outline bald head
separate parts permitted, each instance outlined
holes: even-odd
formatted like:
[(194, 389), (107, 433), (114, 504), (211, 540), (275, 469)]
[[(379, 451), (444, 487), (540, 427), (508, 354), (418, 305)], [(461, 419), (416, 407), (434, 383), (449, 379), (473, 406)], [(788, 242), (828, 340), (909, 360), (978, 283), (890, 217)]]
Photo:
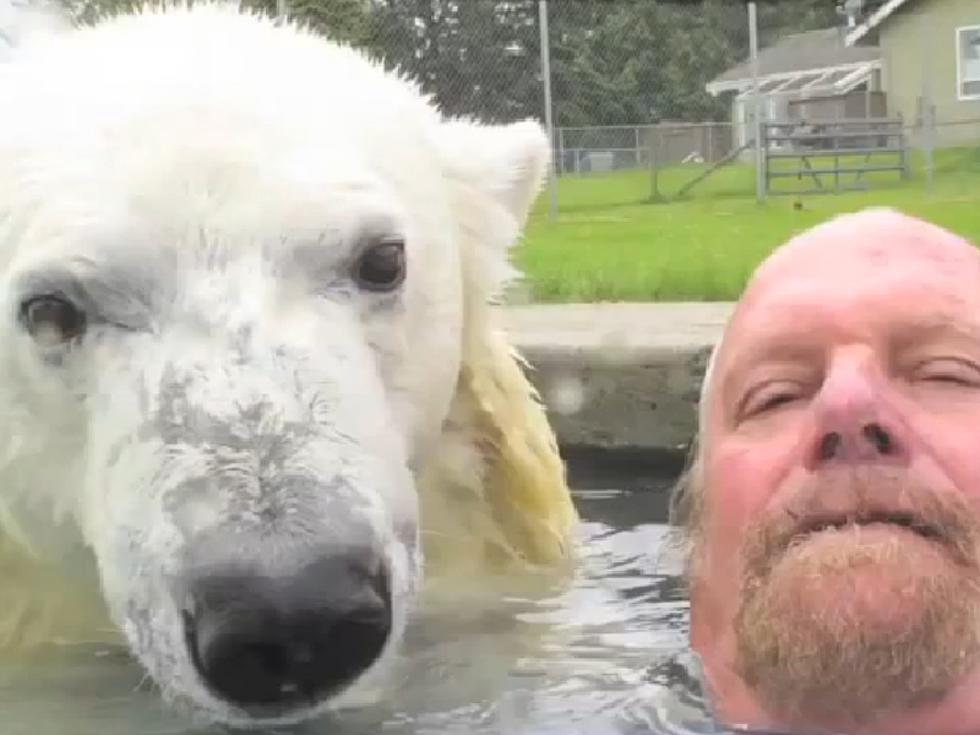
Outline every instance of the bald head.
[(886, 208), (876, 208), (837, 217), (801, 233), (776, 250), (757, 268), (742, 299), (751, 301), (754, 294), (776, 280), (805, 274), (815, 278), (833, 277), (841, 274), (842, 269), (860, 263), (866, 266), (877, 267), (899, 258), (912, 259), (945, 271), (966, 267), (976, 271), (980, 268), (980, 254), (975, 247), (962, 238), (934, 224)]
[(980, 251), (965, 239), (932, 223), (886, 208), (875, 208), (839, 216), (813, 227), (794, 237), (778, 248), (756, 268), (745, 289), (719, 342), (712, 353), (701, 389), (699, 438), (703, 440), (719, 364), (725, 353), (730, 334), (744, 323), (744, 313), (751, 311), (754, 321), (771, 319), (774, 315), (768, 308), (769, 304), (793, 292), (805, 296), (807, 289), (824, 290), (830, 284), (859, 290), (870, 287), (886, 290), (895, 284), (889, 277), (904, 279), (918, 275), (931, 286), (942, 288), (943, 280), (980, 285)]

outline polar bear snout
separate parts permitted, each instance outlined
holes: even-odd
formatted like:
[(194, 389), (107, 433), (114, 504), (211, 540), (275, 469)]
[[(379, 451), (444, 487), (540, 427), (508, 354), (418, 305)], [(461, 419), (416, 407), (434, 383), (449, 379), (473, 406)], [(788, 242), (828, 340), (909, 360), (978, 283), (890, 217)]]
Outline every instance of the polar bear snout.
[(236, 565), (207, 567), (197, 571), (187, 587), (188, 607), (182, 613), (188, 654), (205, 685), (216, 697), (247, 711), (283, 710), (317, 705), (352, 683), (381, 656), (392, 630), (392, 596), (388, 572), (371, 549), (324, 550), (294, 574), (275, 576)]

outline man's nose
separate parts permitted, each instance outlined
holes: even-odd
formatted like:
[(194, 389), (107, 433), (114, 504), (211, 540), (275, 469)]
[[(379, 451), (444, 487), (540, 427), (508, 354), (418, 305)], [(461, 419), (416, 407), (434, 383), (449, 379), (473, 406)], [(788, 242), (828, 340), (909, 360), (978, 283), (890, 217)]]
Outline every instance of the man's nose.
[(881, 462), (902, 463), (907, 459), (907, 443), (903, 426), (888, 398), (885, 379), (866, 366), (851, 363), (835, 366), (828, 375), (814, 404), (815, 417), (807, 451), (809, 468), (816, 469), (829, 463), (848, 463), (861, 464)]

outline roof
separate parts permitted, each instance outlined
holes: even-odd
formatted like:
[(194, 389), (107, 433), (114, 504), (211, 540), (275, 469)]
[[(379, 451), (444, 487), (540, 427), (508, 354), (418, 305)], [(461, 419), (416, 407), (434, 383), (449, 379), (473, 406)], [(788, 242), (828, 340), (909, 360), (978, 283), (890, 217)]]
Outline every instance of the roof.
[[(876, 65), (880, 62), (880, 52), (876, 46), (845, 46), (842, 29), (834, 27), (787, 35), (774, 44), (761, 50), (758, 57), (760, 82), (765, 82), (770, 78), (785, 78), (805, 73), (828, 72), (861, 66)], [(730, 68), (707, 84), (706, 88), (709, 93), (714, 94), (732, 90), (741, 91), (752, 84), (751, 63), (747, 60)]]
[(845, 40), (846, 46), (851, 46), (856, 43), (877, 27), (895, 12), (903, 6), (907, 4), (911, 0), (888, 0), (882, 5), (865, 20), (848, 33)]
[[(868, 81), (876, 70), (881, 68), (880, 60), (823, 70), (798, 72), (789, 74), (769, 77), (760, 83), (759, 90), (762, 95), (792, 94), (798, 97), (813, 97), (836, 96), (846, 94)], [(755, 94), (751, 83), (739, 89), (738, 96), (744, 98)]]

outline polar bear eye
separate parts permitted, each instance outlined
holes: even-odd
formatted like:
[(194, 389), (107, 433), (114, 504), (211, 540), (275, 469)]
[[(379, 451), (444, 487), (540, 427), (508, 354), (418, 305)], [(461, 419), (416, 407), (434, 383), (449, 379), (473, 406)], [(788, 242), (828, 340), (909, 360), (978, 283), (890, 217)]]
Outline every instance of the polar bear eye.
[(21, 319), (29, 334), (38, 342), (47, 346), (52, 346), (72, 340), (82, 335), (86, 327), (85, 314), (68, 300), (58, 296), (45, 295), (30, 298), (21, 305)]
[(398, 287), (404, 280), (406, 269), (404, 246), (404, 241), (400, 239), (388, 239), (379, 242), (366, 249), (362, 254), (355, 265), (354, 276), (358, 285), (365, 290), (379, 292), (391, 291)]

